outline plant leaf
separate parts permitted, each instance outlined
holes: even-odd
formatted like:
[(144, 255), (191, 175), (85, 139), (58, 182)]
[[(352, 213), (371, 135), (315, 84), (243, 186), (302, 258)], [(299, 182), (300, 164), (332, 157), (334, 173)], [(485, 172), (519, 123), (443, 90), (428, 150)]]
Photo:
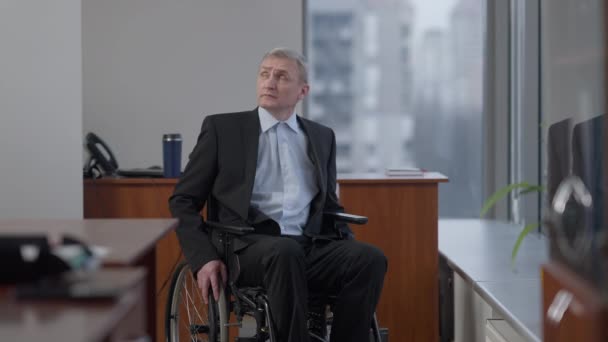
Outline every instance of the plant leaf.
[(533, 192), (543, 192), (545, 189), (545, 187), (541, 185), (529, 185), (529, 186), (519, 192), (517, 196), (522, 195)]
[(511, 261), (512, 267), (514, 270), (515, 264), (515, 260), (520, 247), (523, 240), (525, 236), (526, 236), (540, 225), (540, 223), (536, 222), (534, 223), (530, 223), (525, 226), (519, 234), (515, 243), (512, 250)]
[(520, 183), (510, 184), (504, 187), (499, 189), (495, 192), (486, 200), (480, 213), (480, 217), (483, 217), (496, 203), (496, 202), (505, 197), (513, 190), (519, 188), (527, 188), (531, 185), (525, 181)]

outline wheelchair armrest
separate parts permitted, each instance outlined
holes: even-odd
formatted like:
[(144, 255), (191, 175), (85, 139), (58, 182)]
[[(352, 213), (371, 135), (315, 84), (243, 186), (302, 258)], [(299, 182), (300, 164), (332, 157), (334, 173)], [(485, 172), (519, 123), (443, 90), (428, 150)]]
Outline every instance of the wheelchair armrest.
[(341, 212), (324, 212), (323, 214), (334, 219), (337, 222), (342, 222), (356, 224), (360, 225), (365, 224), (368, 222), (368, 218), (364, 216), (355, 215)]
[(242, 235), (253, 232), (255, 230), (253, 227), (245, 226), (236, 226), (226, 225), (218, 222), (210, 221), (205, 221), (206, 224), (213, 229), (216, 229), (221, 231), (224, 232), (235, 235)]

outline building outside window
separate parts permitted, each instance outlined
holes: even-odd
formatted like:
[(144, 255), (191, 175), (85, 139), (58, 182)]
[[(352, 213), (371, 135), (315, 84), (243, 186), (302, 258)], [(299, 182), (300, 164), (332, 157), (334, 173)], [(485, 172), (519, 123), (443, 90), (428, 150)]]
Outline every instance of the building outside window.
[(482, 0), (308, 0), (306, 14), (306, 47), (311, 73), (311, 92), (307, 101), (308, 117), (333, 128), (337, 139), (337, 167), (339, 173), (356, 172), (383, 172), (387, 167), (402, 166), (414, 166), (440, 172), (449, 177), (450, 182), (440, 187), (440, 215), (444, 217), (478, 217), (482, 201), (482, 166), (484, 9)]

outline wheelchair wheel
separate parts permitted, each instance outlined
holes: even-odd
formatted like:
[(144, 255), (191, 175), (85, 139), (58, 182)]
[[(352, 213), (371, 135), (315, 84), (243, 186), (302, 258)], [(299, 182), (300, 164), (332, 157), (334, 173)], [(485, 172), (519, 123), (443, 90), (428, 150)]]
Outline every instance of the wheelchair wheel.
[(167, 342), (189, 341), (194, 342), (228, 342), (228, 329), (227, 325), (229, 315), (228, 306), (225, 293), (223, 289), (220, 294), (220, 298), (217, 303), (210, 294), (209, 305), (205, 305), (200, 290), (188, 264), (183, 262), (176, 268), (169, 291), (166, 312), (166, 319), (165, 326)]

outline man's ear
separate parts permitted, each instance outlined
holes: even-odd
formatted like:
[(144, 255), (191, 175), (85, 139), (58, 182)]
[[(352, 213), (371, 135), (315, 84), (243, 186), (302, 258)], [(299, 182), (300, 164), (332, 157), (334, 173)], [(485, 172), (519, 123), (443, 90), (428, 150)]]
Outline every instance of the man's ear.
[(308, 95), (310, 88), (308, 84), (304, 84), (302, 87), (301, 91), (298, 97), (299, 100), (301, 100)]

